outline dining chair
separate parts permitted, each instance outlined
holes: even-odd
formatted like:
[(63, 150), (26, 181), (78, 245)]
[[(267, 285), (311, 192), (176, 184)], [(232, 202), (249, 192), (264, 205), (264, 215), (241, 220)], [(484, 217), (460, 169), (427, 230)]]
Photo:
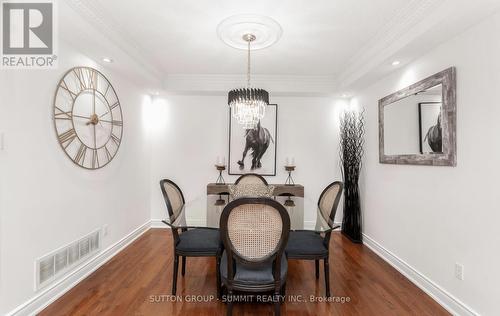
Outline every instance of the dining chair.
[(242, 198), (232, 201), (225, 207), (221, 215), (220, 222), (221, 237), (225, 248), (221, 261), (221, 278), (228, 295), (227, 308), (227, 315), (232, 315), (233, 301), (231, 297), (235, 292), (258, 293), (273, 292), (275, 300), (275, 315), (280, 315), (280, 301), (279, 296), (285, 286), (287, 274), (287, 259), (284, 251), (288, 238), (290, 226), (290, 220), (287, 210), (278, 202), (269, 198)]
[(257, 184), (244, 184), (240, 183), (240, 184), (229, 185), (228, 187), (231, 198), (235, 199), (243, 197), (274, 197), (274, 185), (265, 185), (261, 183)]
[(160, 181), (161, 189), (166, 205), (170, 222), (162, 221), (171, 227), (174, 244), (174, 261), (173, 268), (172, 295), (176, 294), (179, 257), (182, 257), (182, 276), (185, 276), (186, 262), (186, 257), (209, 257), (214, 256), (216, 259), (216, 270), (217, 296), (220, 297), (220, 260), (222, 252), (222, 244), (220, 240), (220, 234), (218, 229), (206, 228), (194, 228), (190, 229), (184, 228), (180, 229), (172, 225), (180, 214), (185, 203), (184, 195), (177, 184), (167, 178)]
[(272, 185), (268, 185), (266, 180), (262, 176), (253, 173), (249, 173), (241, 176), (237, 179), (235, 183), (228, 186), (230, 196), (233, 199), (244, 197), (273, 197), (275, 187)]
[(286, 249), (288, 259), (315, 260), (315, 270), (316, 278), (319, 279), (319, 261), (323, 259), (324, 263), (325, 287), (327, 297), (330, 297), (329, 266), (329, 244), (332, 231), (341, 226), (333, 224), (336, 212), (343, 189), (343, 182), (336, 181), (327, 186), (320, 195), (318, 202), (318, 206), (322, 216), (328, 223), (331, 229), (324, 233), (323, 235), (317, 232), (304, 230), (291, 232)]
[(258, 174), (254, 173), (248, 173), (240, 176), (235, 182), (236, 186), (238, 184), (263, 184), (268, 185), (267, 180), (266, 182), (265, 178)]

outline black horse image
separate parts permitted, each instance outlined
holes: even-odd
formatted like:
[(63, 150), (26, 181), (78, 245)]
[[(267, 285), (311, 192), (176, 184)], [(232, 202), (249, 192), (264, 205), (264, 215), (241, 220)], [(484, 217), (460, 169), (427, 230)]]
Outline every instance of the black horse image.
[(429, 145), (433, 152), (440, 153), (442, 152), (442, 137), (441, 120), (439, 115), (438, 117), (437, 124), (433, 126), (430, 127), (424, 139), (424, 143), (427, 139)]
[(256, 127), (252, 129), (247, 129), (245, 133), (246, 144), (242, 155), (242, 159), (237, 162), (239, 166), (240, 170), (244, 169), (244, 161), (248, 151), (250, 149), (253, 151), (251, 152), (252, 160), (251, 170), (263, 167), (262, 166), (261, 159), (267, 150), (271, 142), (275, 143), (268, 129), (260, 126), (260, 120)]

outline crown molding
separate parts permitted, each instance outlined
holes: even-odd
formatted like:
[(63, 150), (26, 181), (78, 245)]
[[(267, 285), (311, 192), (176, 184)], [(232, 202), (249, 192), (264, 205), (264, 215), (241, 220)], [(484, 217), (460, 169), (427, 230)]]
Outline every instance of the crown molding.
[(113, 44), (130, 57), (147, 72), (150, 76), (159, 81), (164, 77), (150, 61), (152, 59), (145, 55), (143, 51), (135, 41), (129, 36), (125, 35), (119, 22), (110, 18), (106, 11), (98, 1), (92, 0), (68, 0), (64, 1), (85, 20), (91, 24), (97, 30), (113, 43)]
[[(285, 93), (301, 95), (327, 95), (343, 93), (350, 89), (357, 84), (370, 84), (373, 80), (373, 74), (392, 57), (432, 28), (445, 18), (449, 17), (452, 11), (449, 7), (453, 5), (453, 0), (411, 0), (398, 11), (358, 52), (351, 57), (342, 71), (337, 76), (312, 76), (302, 75), (298, 76), (288, 75), (284, 76), (278, 75), (253, 76), (252, 82), (257, 86), (281, 93)], [(166, 90), (171, 93), (183, 93), (219, 94), (235, 87), (238, 82), (243, 84), (242, 75), (194, 74), (174, 74), (166, 75), (155, 67), (153, 58), (137, 44), (130, 35), (123, 31), (122, 23), (108, 17), (110, 16), (97, 0), (68, 0), (67, 3), (85, 19), (93, 25), (120, 49), (127, 54), (155, 78), (163, 82)], [(393, 69), (389, 68), (383, 72), (387, 73)]]
[(353, 55), (344, 71), (339, 75), (339, 87), (344, 88), (348, 87), (366, 75), (376, 67), (382, 64), (399, 50), (433, 26), (440, 18), (447, 15), (443, 10), (436, 13), (436, 9), (444, 3), (442, 0), (413, 0), (407, 5), (401, 8), (395, 16), (378, 31), (373, 38), (362, 47), (357, 54)]
[[(281, 75), (252, 75), (252, 86), (258, 87), (272, 91), (273, 95), (320, 96), (329, 96), (335, 94), (337, 90), (336, 80), (334, 76), (303, 76)], [(167, 75), (164, 81), (164, 88), (167, 93), (172, 94), (203, 94), (220, 95), (225, 94), (232, 89), (245, 86), (246, 79), (246, 75), (233, 75), (213, 74), (209, 75), (203, 74), (175, 74), (173, 75)]]

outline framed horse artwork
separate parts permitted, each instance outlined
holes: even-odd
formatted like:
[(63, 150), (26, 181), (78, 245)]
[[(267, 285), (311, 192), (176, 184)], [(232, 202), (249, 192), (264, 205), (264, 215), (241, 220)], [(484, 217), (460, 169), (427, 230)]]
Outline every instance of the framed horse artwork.
[(229, 152), (228, 173), (231, 175), (240, 175), (248, 173), (256, 173), (265, 176), (276, 176), (276, 170), (277, 126), (278, 104), (268, 104), (264, 117), (254, 129), (245, 129), (233, 116), (230, 108), (229, 115)]
[(442, 153), (442, 139), (441, 116), (442, 102), (422, 102), (418, 104), (419, 130), (419, 149), (421, 154), (430, 153)]

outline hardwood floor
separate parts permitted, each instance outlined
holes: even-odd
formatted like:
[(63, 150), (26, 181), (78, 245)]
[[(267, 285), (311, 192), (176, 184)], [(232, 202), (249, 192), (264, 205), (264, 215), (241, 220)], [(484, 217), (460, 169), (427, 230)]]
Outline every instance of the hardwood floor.
[[(179, 271), (177, 301), (170, 296), (172, 273), (172, 239), (170, 231), (165, 229), (151, 229), (102, 267), (39, 314), (41, 315), (225, 315), (227, 305), (215, 299), (209, 300), (216, 294), (215, 281), (215, 258), (188, 258), (185, 277), (181, 276)], [(310, 295), (321, 297), (324, 295), (324, 282), (322, 268), (319, 280), (315, 279), (314, 270), (314, 261), (290, 260), (287, 284), (287, 300), (282, 306), (282, 314), (289, 315), (450, 315), (443, 308), (365, 246), (354, 244), (339, 233), (333, 233), (331, 243), (330, 275), (332, 296), (349, 298), (349, 302), (310, 302)], [(238, 303), (234, 305), (233, 315), (272, 315), (273, 309), (272, 304), (254, 303)], [(208, 302), (189, 302), (193, 295), (199, 295)], [(300, 302), (292, 300), (299, 298)]]

